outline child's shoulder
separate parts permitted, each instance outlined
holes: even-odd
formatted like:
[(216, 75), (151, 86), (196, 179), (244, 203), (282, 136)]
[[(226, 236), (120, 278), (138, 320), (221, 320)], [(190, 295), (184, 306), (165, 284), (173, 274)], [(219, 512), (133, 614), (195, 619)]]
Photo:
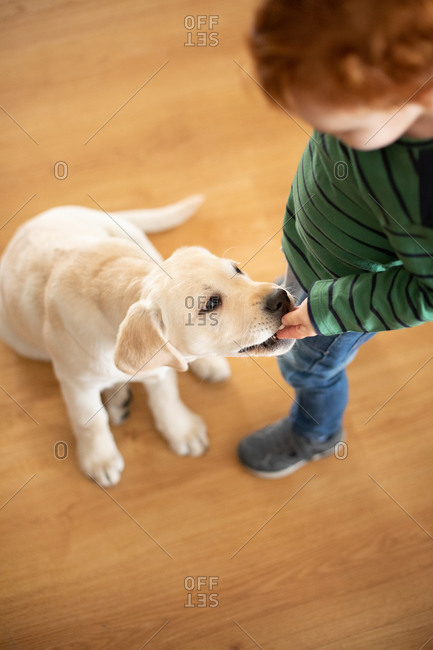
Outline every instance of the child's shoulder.
[(417, 223), (421, 219), (422, 205), (430, 201), (433, 206), (433, 186), (431, 182), (433, 175), (433, 140), (417, 140), (402, 138), (382, 149), (362, 151), (347, 146), (334, 136), (314, 130), (303, 156), (300, 171), (304, 182), (310, 185), (309, 195), (317, 194), (326, 197), (338, 205), (352, 203), (366, 211), (374, 213), (380, 221), (388, 223)]

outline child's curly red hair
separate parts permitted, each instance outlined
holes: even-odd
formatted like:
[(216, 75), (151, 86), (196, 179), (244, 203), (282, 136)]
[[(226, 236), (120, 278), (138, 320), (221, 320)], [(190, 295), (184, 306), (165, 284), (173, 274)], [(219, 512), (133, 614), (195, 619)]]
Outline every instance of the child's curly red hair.
[(327, 104), (345, 107), (360, 104), (379, 107), (397, 106), (413, 97), (422, 103), (423, 93), (433, 86), (429, 81), (433, 78), (433, 0), (264, 0), (257, 13), (249, 41), (261, 84), (272, 97), (286, 106), (290, 106), (290, 96), (300, 90), (305, 91)]

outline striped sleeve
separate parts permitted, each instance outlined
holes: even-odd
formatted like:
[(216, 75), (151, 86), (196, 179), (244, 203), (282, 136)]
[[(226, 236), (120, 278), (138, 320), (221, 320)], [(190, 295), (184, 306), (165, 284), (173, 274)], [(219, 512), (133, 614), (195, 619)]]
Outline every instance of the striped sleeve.
[(312, 320), (317, 332), (324, 335), (330, 335), (348, 331), (374, 332), (415, 326), (433, 320), (433, 228), (406, 222), (404, 226), (395, 221), (391, 221), (384, 230), (400, 262), (383, 271), (372, 273), (362, 273), (346, 276), (331, 280), (320, 280), (312, 285), (309, 292), (309, 307)]

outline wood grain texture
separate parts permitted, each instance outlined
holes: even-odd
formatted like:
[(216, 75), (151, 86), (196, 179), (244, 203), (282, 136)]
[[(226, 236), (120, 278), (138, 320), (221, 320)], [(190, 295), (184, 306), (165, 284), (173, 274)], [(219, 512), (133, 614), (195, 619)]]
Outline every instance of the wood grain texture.
[[(351, 396), (346, 418), (348, 458), (329, 457), (279, 481), (264, 481), (246, 474), (235, 458), (239, 438), (287, 413), (293, 394), (280, 377), (275, 359), (232, 360), (233, 379), (222, 385), (207, 385), (186, 374), (179, 378), (184, 401), (207, 419), (211, 440), (210, 452), (198, 459), (175, 457), (156, 433), (140, 387), (135, 387), (132, 415), (114, 434), (127, 465), (120, 485), (106, 492), (79, 474), (74, 455), (74, 443), (52, 367), (20, 358), (0, 344), (0, 516), (1, 538), (0, 647), (24, 649), (236, 649), (417, 650), (433, 646), (433, 504), (432, 324), (411, 330), (378, 335), (362, 349), (349, 369)], [(240, 261), (255, 280), (272, 280), (285, 268), (279, 242), (286, 197), (310, 129), (266, 102), (249, 74), (254, 73), (244, 42), (255, 4), (246, 0), (214, 2), (193, 0), (67, 1), (2, 2), (0, 146), (1, 168), (0, 251), (19, 225), (43, 209), (62, 204), (100, 205), (107, 210), (163, 205), (191, 193), (204, 193), (207, 200), (196, 216), (178, 229), (151, 237), (164, 256), (183, 244), (199, 244)], [(186, 46), (185, 16), (217, 15), (218, 46)], [(68, 457), (59, 461), (53, 452), (59, 440), (68, 444)], [(68, 164), (66, 179), (55, 178), (54, 167), (61, 160)], [(196, 27), (189, 38), (199, 41)]]

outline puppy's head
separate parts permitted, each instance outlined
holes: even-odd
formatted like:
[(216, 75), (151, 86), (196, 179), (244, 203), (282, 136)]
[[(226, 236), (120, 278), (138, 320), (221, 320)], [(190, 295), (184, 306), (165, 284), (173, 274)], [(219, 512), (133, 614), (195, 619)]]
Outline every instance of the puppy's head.
[(285, 290), (275, 284), (254, 282), (230, 260), (218, 258), (201, 247), (187, 247), (178, 250), (158, 268), (148, 276), (141, 300), (131, 306), (119, 330), (115, 355), (115, 363), (122, 371), (133, 374), (165, 365), (174, 367), (178, 370), (186, 370), (188, 362), (196, 358), (215, 356), (271, 356), (283, 354), (291, 348), (295, 341), (288, 339), (277, 339), (276, 334), (281, 325), (281, 317), (294, 307), (293, 299)]

